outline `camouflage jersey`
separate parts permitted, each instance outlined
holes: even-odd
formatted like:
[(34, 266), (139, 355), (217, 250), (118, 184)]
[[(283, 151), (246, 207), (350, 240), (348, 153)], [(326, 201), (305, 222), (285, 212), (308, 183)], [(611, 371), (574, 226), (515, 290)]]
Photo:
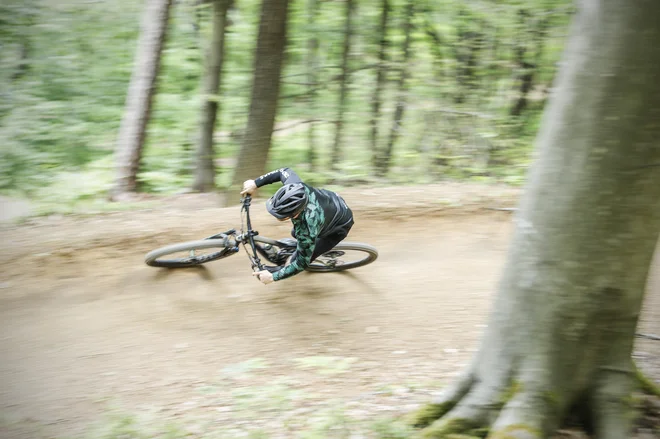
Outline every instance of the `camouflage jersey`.
[(306, 269), (312, 260), (317, 240), (325, 237), (353, 222), (353, 215), (343, 199), (337, 194), (331, 191), (315, 188), (303, 183), (299, 176), (289, 168), (282, 168), (266, 174), (255, 179), (255, 183), (258, 188), (279, 181), (285, 184), (302, 183), (308, 198), (307, 204), (303, 212), (296, 218), (291, 219), (294, 228), (293, 234), (297, 240), (297, 248), (293, 255), (290, 264), (272, 274), (275, 281), (290, 277)]

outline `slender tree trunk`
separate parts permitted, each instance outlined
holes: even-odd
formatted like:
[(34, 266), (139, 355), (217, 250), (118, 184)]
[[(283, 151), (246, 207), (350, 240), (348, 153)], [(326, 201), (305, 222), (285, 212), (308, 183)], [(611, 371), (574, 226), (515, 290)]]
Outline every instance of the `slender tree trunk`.
[(20, 79), (25, 76), (29, 69), (30, 65), (31, 42), (29, 35), (24, 35), (22, 38), (20, 47), (19, 56), (19, 62), (17, 66), (16, 70), (11, 76), (12, 81), (16, 81)]
[(194, 190), (202, 192), (212, 191), (215, 187), (215, 172), (214, 159), (215, 155), (213, 138), (215, 125), (219, 108), (219, 94), (224, 56), (224, 48), (227, 20), (227, 13), (232, 0), (213, 0), (213, 35), (208, 57), (208, 63), (203, 82), (203, 92), (205, 96), (202, 105), (199, 141), (196, 154), (196, 160), (195, 179), (193, 185)]
[(444, 69), (444, 63), (445, 65), (443, 47), (444, 44), (443, 39), (439, 31), (438, 31), (429, 17), (428, 16), (428, 11), (424, 16), (424, 31), (430, 41), (431, 47), (431, 51), (434, 57), (434, 62), (436, 73), (436, 79), (440, 82), (445, 74)]
[(529, 93), (533, 87), (534, 83), (534, 79), (540, 66), (545, 40), (546, 31), (548, 24), (548, 18), (540, 19), (540, 21), (534, 32), (534, 38), (536, 42), (536, 51), (533, 62), (529, 62), (525, 60), (526, 49), (521, 48), (517, 57), (520, 70), (520, 87), (519, 96), (515, 103), (510, 110), (510, 116), (520, 116), (527, 106)]
[[(318, 54), (319, 42), (316, 27), (316, 18), (318, 11), (318, 0), (308, 0), (307, 9), (309, 34), (307, 44), (307, 60), (308, 104), (310, 115), (316, 114), (316, 99), (318, 84)], [(310, 170), (314, 171), (317, 158), (315, 132), (315, 122), (310, 122), (308, 128), (308, 161), (310, 166)]]
[(342, 152), (341, 153), (342, 134), (344, 122), (344, 116), (346, 103), (350, 81), (349, 58), (351, 47), (353, 30), (352, 19), (354, 12), (355, 0), (346, 0), (346, 10), (345, 31), (343, 47), (342, 64), (342, 72), (340, 84), (340, 96), (339, 101), (335, 135), (332, 152), (331, 165), (331, 169), (337, 169), (338, 164), (341, 160)]
[(370, 138), (372, 154), (372, 164), (375, 169), (380, 161), (378, 143), (378, 130), (380, 119), (381, 97), (384, 86), (387, 67), (386, 62), (388, 42), (387, 39), (387, 31), (390, 8), (390, 4), (389, 0), (382, 0), (380, 25), (378, 33), (379, 44), (378, 61), (378, 65), (376, 75), (376, 83), (372, 99), (372, 113)]
[(406, 9), (406, 17), (404, 25), (404, 31), (405, 37), (402, 48), (403, 54), (403, 60), (400, 77), (398, 84), (398, 98), (389, 139), (380, 164), (377, 168), (377, 174), (380, 176), (385, 176), (389, 170), (393, 149), (396, 142), (399, 137), (404, 113), (406, 105), (406, 100), (408, 88), (407, 82), (409, 74), (408, 64), (410, 60), (410, 51), (412, 27), (412, 21), (414, 13), (414, 0), (409, 0)]
[(522, 202), (509, 255), (482, 346), (462, 379), (454, 383), (436, 402), (417, 413), (413, 422), (426, 428), (424, 437), (439, 438), (451, 432), (466, 432), (485, 425), (492, 429), (488, 438), (548, 438), (572, 412), (581, 413), (583, 423), (595, 439), (620, 439), (630, 437), (630, 395), (635, 380), (631, 351), (651, 261), (660, 231), (660, 77), (660, 3), (649, 0), (585, 0), (577, 17), (558, 78), (557, 91), (546, 110), (537, 141), (539, 156), (529, 175), (528, 187)]
[(464, 103), (469, 94), (478, 88), (478, 84), (476, 75), (476, 71), (479, 61), (479, 56), (484, 42), (483, 25), (479, 31), (472, 30), (476, 27), (473, 23), (477, 18), (465, 9), (461, 9), (457, 19), (459, 23), (457, 27), (457, 41), (453, 46), (456, 62), (456, 91), (454, 97), (454, 102), (458, 104)]
[(467, 65), (471, 52), (470, 32), (466, 28), (465, 18), (463, 18), (467, 13), (464, 9), (460, 9), (457, 20), (457, 37), (452, 48), (454, 53), (455, 63), (456, 89), (454, 97), (454, 102), (458, 104), (463, 103), (465, 99), (468, 86), (470, 79), (466, 76), (469, 72)]
[(205, 5), (205, 3), (211, 2), (216, 0), (194, 0), (192, 3), (193, 13), (192, 22), (191, 24), (194, 36), (195, 36), (194, 41), (196, 47), (202, 39), (201, 34), (201, 24), (203, 16), (202, 9)]
[(228, 198), (229, 202), (237, 200), (240, 186), (246, 179), (253, 179), (264, 173), (268, 157), (278, 102), (280, 86), (280, 80), (286, 42), (287, 19), (288, 13), (288, 0), (262, 0), (259, 32), (256, 50), (252, 91), (248, 122)]
[(520, 116), (527, 106), (528, 100), (528, 94), (532, 89), (534, 81), (534, 76), (537, 65), (524, 61), (520, 61), (519, 65), (520, 71), (519, 75), (520, 77), (520, 85), (519, 96), (516, 100), (510, 111), (510, 116)]
[(136, 191), (138, 170), (146, 134), (147, 123), (150, 117), (153, 98), (156, 88), (162, 49), (165, 41), (170, 9), (173, 0), (148, 0), (142, 18), (141, 31), (125, 106), (117, 141), (116, 158), (117, 173), (114, 191), (115, 195)]
[(23, 78), (29, 72), (31, 65), (31, 59), (33, 47), (32, 36), (40, 11), (41, 5), (33, 0), (26, 0), (23, 2), (13, 2), (16, 4), (7, 4), (6, 9), (0, 7), (0, 12), (5, 14), (3, 25), (10, 25), (9, 29), (17, 29), (10, 31), (14, 39), (18, 40), (19, 45), (18, 50), (18, 62), (14, 71), (10, 76), (11, 81), (17, 81)]

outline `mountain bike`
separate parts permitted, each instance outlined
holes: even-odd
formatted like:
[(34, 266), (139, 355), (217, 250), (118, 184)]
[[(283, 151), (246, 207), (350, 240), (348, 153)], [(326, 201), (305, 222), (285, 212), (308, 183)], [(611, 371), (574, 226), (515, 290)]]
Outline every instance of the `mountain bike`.
[[(241, 228), (240, 233), (233, 229), (207, 237), (201, 240), (184, 242), (170, 245), (156, 249), (146, 254), (145, 263), (150, 266), (157, 267), (175, 268), (192, 267), (225, 258), (238, 253), (242, 245), (250, 261), (253, 271), (259, 271), (264, 270), (275, 271), (285, 264), (296, 249), (297, 242), (294, 238), (272, 239), (261, 235), (252, 228), (250, 216), (251, 195), (241, 199)], [(337, 272), (364, 266), (375, 261), (378, 256), (378, 251), (372, 245), (356, 242), (340, 242), (337, 246), (315, 259), (305, 270), (311, 272)], [(271, 263), (276, 266), (267, 266), (263, 264), (260, 256)]]

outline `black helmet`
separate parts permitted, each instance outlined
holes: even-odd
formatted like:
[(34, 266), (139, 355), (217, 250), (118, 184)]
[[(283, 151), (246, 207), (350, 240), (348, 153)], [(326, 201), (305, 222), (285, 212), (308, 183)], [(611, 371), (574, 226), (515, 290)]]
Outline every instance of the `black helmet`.
[(266, 204), (268, 212), (279, 219), (289, 218), (294, 216), (301, 211), (307, 205), (307, 195), (303, 184), (299, 183), (292, 184), (287, 184), (282, 187), (268, 200)]

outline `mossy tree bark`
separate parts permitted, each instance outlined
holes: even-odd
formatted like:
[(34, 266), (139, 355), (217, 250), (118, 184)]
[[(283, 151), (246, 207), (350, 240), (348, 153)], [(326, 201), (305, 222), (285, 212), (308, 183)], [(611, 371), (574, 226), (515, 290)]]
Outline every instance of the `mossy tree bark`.
[(660, 44), (660, 2), (649, 0), (584, 0), (574, 23), (557, 82), (557, 90), (545, 112), (537, 141), (538, 153), (516, 221), (516, 231), (485, 336), (470, 368), (435, 401), (413, 415), (410, 421), (422, 429), (423, 438), (446, 438), (449, 434), (488, 428), (488, 438), (548, 438), (564, 421), (569, 413), (579, 413), (585, 430), (597, 439), (619, 439), (629, 437), (631, 418), (630, 394), (636, 381), (631, 352), (650, 265), (660, 230)]

